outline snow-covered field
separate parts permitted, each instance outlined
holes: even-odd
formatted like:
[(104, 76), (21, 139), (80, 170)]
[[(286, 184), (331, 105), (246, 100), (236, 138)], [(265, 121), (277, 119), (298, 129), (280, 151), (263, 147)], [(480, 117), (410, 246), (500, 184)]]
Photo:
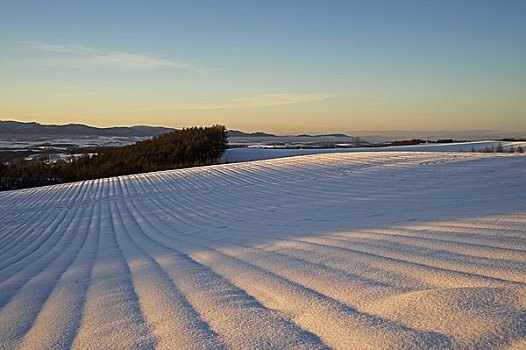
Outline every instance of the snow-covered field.
[(526, 156), (501, 154), (410, 152), (361, 152), (313, 155), (135, 175), (0, 193), (0, 349), (131, 349), (301, 349), (337, 348), (342, 349), (526, 349)]
[(223, 156), (222, 161), (228, 163), (279, 158), (285, 157), (315, 154), (350, 152), (395, 152), (406, 151), (429, 152), (482, 152), (485, 148), (496, 149), (499, 144), (503, 147), (504, 151), (508, 152), (512, 146), (515, 149), (521, 147), (526, 151), (526, 142), (520, 142), (516, 141), (510, 142), (503, 142), (491, 141), (479, 141), (441, 144), (426, 144), (406, 146), (377, 147), (357, 148), (301, 148), (297, 149), (291, 148), (263, 148), (259, 147), (233, 148), (227, 150)]

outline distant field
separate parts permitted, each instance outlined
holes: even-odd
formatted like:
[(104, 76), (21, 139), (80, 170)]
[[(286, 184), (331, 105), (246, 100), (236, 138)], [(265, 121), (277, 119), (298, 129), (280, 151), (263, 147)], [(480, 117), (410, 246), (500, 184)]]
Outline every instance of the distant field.
[(526, 340), (526, 155), (394, 151), (382, 152), (330, 153), (133, 175), (0, 193), (0, 349), (131, 349), (302, 349), (525, 349)]
[(518, 148), (519, 146), (526, 150), (526, 142), (510, 142), (488, 141), (477, 141), (473, 142), (464, 142), (456, 143), (434, 144), (435, 143), (407, 146), (375, 147), (341, 148), (279, 148), (266, 146), (262, 147), (259, 143), (249, 147), (237, 148), (233, 148), (226, 151), (222, 160), (226, 163), (269, 159), (315, 154), (350, 152), (394, 152), (407, 151), (430, 152), (481, 152), (487, 148), (496, 149), (499, 144), (501, 144), (505, 152), (509, 151), (511, 147)]
[(0, 137), (0, 157), (3, 153), (4, 160), (12, 161), (14, 159), (21, 158), (29, 160), (45, 155), (50, 161), (67, 160), (72, 159), (72, 154), (76, 148), (118, 147), (135, 143), (151, 137), (125, 137), (117, 136), (113, 137), (99, 136), (75, 137), (60, 137), (52, 139), (46, 138), (40, 139), (32, 135), (26, 139), (10, 139), (6, 137)]

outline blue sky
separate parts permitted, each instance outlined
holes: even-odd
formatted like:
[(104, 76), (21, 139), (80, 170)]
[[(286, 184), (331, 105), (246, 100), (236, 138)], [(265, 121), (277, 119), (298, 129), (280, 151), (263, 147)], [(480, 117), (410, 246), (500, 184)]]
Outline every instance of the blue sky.
[(3, 1), (0, 5), (0, 118), (58, 123), (79, 122), (102, 126), (140, 124), (183, 126), (222, 123), (231, 128), (280, 132), (348, 132), (356, 130), (467, 130), (471, 129), (526, 130), (526, 1), (213, 1)]

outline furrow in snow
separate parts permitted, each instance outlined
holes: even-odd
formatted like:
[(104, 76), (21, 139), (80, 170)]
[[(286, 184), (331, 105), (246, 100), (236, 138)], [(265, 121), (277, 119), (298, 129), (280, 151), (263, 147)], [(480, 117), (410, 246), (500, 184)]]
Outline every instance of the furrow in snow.
[[(170, 247), (170, 242), (165, 241), (158, 231), (164, 229), (161, 222), (151, 222), (132, 205), (133, 215), (146, 235), (138, 236), (143, 241), (139, 244), (150, 253), (163, 268), (184, 294), (193, 307), (220, 337), (229, 348), (242, 349), (250, 349), (259, 347), (280, 349), (285, 348), (305, 348), (312, 349), (325, 347), (317, 337), (297, 327), (282, 317), (277, 313), (267, 309), (241, 289), (237, 288), (208, 268), (196, 262), (188, 256)], [(157, 232), (156, 240), (150, 237)]]
[(401, 243), (394, 244), (390, 242), (377, 240), (373, 242), (366, 240), (354, 239), (350, 240), (344, 239), (340, 239), (330, 236), (319, 237), (326, 244), (341, 247), (346, 247), (361, 252), (370, 253), (383, 256), (394, 259), (421, 264), (457, 272), (475, 274), (482, 276), (489, 277), (522, 283), (526, 283), (526, 267), (524, 263), (518, 262), (507, 262), (500, 260), (496, 260), (461, 254), (457, 254), (438, 249), (421, 248)]
[(338, 301), (350, 307), (356, 308), (358, 305), (408, 291), (407, 289), (401, 288), (397, 285), (391, 285), (357, 275), (350, 274), (330, 267), (271, 251), (251, 248), (233, 247), (217, 249), (221, 252), (242, 260), (248, 261), (252, 264), (288, 280)]
[(68, 224), (68, 220), (71, 220), (72, 211), (62, 211), (52, 216), (53, 220), (49, 222), (48, 213), (41, 213), (42, 220), (35, 223), (27, 230), (28, 234), (27, 240), (22, 237), (13, 237), (14, 242), (21, 238), (21, 243), (17, 244), (3, 255), (4, 259), (0, 263), (0, 270), (3, 276), (9, 276), (22, 266), (27, 266), (29, 262), (35, 260), (49, 252), (50, 249), (55, 246), (63, 235), (55, 232), (63, 232), (62, 227)]
[(71, 347), (73, 340), (80, 325), (86, 295), (90, 282), (90, 275), (96, 257), (99, 238), (99, 226), (98, 219), (100, 215), (100, 205), (95, 205), (78, 214), (89, 220), (86, 236), (86, 240), (72, 264), (62, 275), (43, 307), (29, 332), (24, 336), (21, 349), (66, 349)]
[(460, 233), (457, 238), (452, 236), (443, 238), (438, 235), (421, 231), (413, 233), (397, 228), (386, 230), (371, 230), (355, 232), (348, 232), (335, 234), (330, 237), (348, 239), (363, 238), (374, 242), (384, 240), (393, 244), (401, 243), (420, 248), (445, 251), (466, 256), (480, 257), (510, 261), (523, 262), (526, 251), (515, 249), (497, 247), (486, 244), (480, 240), (467, 240), (463, 239)]
[[(0, 314), (0, 338), (2, 341), (0, 348), (14, 348), (20, 344), (25, 334), (29, 331), (53, 290), (63, 274), (73, 262), (86, 239), (89, 222), (89, 218), (83, 217), (79, 215), (73, 215), (73, 219), (67, 226), (61, 236), (66, 237), (68, 242), (61, 247), (61, 251), (55, 255), (44, 261), (42, 265), (38, 266), (36, 271), (30, 271), (31, 277), (18, 291), (17, 286), (11, 286), (12, 290), (17, 289), (15, 294), (10, 294), (9, 302), (2, 306), (2, 311)], [(76, 209), (73, 213), (77, 213)]]
[[(111, 205), (115, 227), (118, 233), (117, 237), (130, 270), (134, 286), (138, 296), (138, 300), (145, 318), (157, 340), (156, 349), (208, 349), (212, 348), (217, 349), (222, 347), (215, 334), (209, 330), (209, 326), (203, 322), (184, 296), (154, 258), (144, 251), (144, 240), (137, 239), (144, 234), (123, 203), (116, 203)], [(160, 251), (153, 254), (157, 259), (160, 254), (172, 254), (168, 251)], [(140, 245), (136, 243), (136, 239), (140, 241)]]
[(129, 271), (116, 241), (116, 234), (113, 224), (109, 204), (103, 200), (99, 219), (100, 227), (100, 235), (97, 259), (92, 270), (80, 326), (72, 345), (73, 349), (141, 348), (145, 349), (154, 348), (155, 342), (151, 335), (148, 327), (143, 318), (131, 280)]
[(325, 343), (334, 348), (343, 349), (350, 348), (373, 349), (397, 349), (447, 348), (450, 340), (445, 336), (435, 333), (429, 333), (423, 332), (362, 313), (341, 304), (336, 301), (248, 263), (213, 251), (205, 250), (192, 253), (192, 258), (224, 276), (268, 307), (285, 313), (301, 327), (318, 335)]
[(56, 261), (61, 258), (63, 250), (78, 244), (79, 239), (82, 240), (82, 236), (76, 237), (76, 225), (78, 224), (79, 218), (75, 216), (79, 209), (75, 208), (72, 210), (65, 211), (63, 215), (58, 215), (55, 220), (46, 231), (45, 235), (48, 239), (43, 242), (41, 246), (32, 245), (32, 250), (26, 251), (16, 260), (3, 269), (1, 274), (4, 278), (0, 284), (0, 289), (4, 291), (0, 297), (0, 307), (2, 307), (11, 300), (12, 297), (34, 277), (46, 272), (47, 267)]
[[(381, 266), (388, 271), (399, 272), (403, 272), (421, 280), (423, 282), (441, 288), (449, 288), (475, 285), (480, 286), (500, 286), (504, 285), (513, 286), (519, 286), (523, 284), (503, 279), (495, 278), (473, 273), (461, 272), (405, 260), (372, 253), (348, 247), (342, 247), (326, 242), (326, 239), (315, 237), (306, 237), (301, 240), (304, 248), (310, 249), (314, 253), (325, 251), (343, 258), (351, 258), (360, 261), (367, 262)], [(310, 248), (305, 247), (310, 244)]]

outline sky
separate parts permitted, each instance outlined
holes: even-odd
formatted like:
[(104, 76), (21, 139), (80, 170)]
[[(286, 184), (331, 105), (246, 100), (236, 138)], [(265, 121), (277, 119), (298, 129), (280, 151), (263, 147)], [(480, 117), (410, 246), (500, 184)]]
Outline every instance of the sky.
[(479, 130), (526, 131), (526, 0), (383, 1), (375, 0), (290, 0), (98, 1), (51, 1), (1, 0), (0, 5), (0, 119), (58, 124), (81, 123), (97, 126), (130, 125), (160, 125), (174, 127), (221, 124), (233, 129), (282, 133), (412, 130)]

